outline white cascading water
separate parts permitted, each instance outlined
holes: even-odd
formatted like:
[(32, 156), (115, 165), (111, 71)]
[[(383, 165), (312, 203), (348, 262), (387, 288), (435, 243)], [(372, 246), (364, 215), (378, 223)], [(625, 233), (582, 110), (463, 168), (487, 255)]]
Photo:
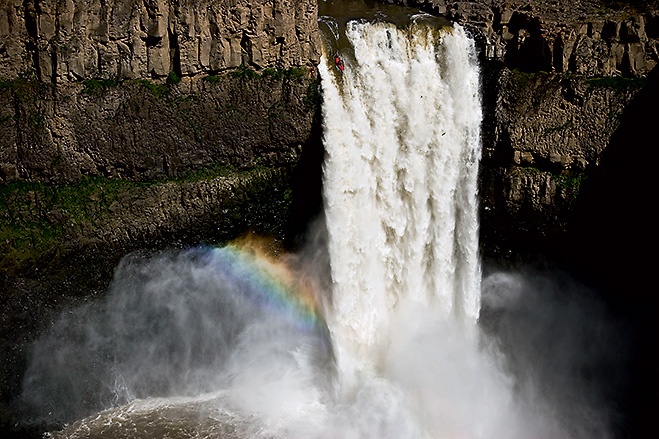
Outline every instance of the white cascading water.
[(480, 276), (476, 192), (480, 137), (481, 109), (479, 95), (479, 73), (473, 45), (461, 27), (445, 28), (416, 24), (404, 29), (382, 22), (350, 21), (345, 34), (355, 51), (343, 72), (334, 71), (334, 60), (320, 64), (323, 93), (324, 142), (326, 151), (324, 167), (324, 193), (333, 284), (331, 326), (342, 374), (351, 374), (377, 368), (389, 344), (390, 325), (397, 310), (412, 303), (472, 325), (477, 321), (480, 305)]

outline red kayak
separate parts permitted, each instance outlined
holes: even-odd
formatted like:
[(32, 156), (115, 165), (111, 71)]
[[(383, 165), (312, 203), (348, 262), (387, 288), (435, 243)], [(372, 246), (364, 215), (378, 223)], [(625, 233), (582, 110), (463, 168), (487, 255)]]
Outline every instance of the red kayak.
[(335, 57), (335, 63), (337, 67), (338, 68), (342, 71), (344, 70), (344, 66), (342, 61), (339, 57)]

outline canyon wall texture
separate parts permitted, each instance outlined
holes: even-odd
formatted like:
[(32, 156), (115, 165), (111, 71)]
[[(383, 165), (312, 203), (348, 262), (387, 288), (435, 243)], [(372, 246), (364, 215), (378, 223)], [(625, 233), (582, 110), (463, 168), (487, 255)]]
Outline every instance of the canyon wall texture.
[(129, 0), (124, 1), (80, 0), (3, 0), (0, 5), (0, 79), (12, 79), (20, 75), (33, 72), (41, 80), (55, 83), (94, 78), (116, 78), (125, 79), (165, 77), (172, 71), (181, 76), (215, 72), (245, 64), (261, 69), (268, 67), (287, 67), (313, 64), (318, 59), (319, 41), (316, 29), (317, 3), (306, 0)]
[(293, 68), (261, 76), (248, 69), (210, 76), (183, 77), (172, 83), (141, 80), (92, 80), (60, 85), (17, 79), (0, 86), (0, 181), (38, 181), (54, 183), (73, 183), (86, 176), (140, 180), (182, 176), (184, 172), (215, 164), (229, 165), (239, 168), (267, 165), (282, 165), (294, 163), (310, 137), (317, 96), (316, 83), (308, 78), (307, 70)]
[(569, 72), (590, 76), (644, 76), (659, 62), (659, 12), (655, 1), (638, 1), (620, 2), (601, 0), (505, 0), (454, 1), (438, 0), (388, 0), (396, 3), (419, 7), (432, 13), (445, 16), (451, 20), (468, 25), (480, 40), (486, 60), (503, 60), (508, 67), (526, 71)]
[[(0, 318), (0, 431), (22, 437), (29, 433), (16, 428), (12, 401), (18, 392), (26, 346), (53, 312), (83, 296), (104, 291), (115, 263), (127, 252), (139, 249), (223, 242), (250, 230), (284, 239), (292, 217), (302, 229), (319, 204), (321, 161), (318, 78), (312, 73), (321, 51), (316, 0), (0, 0), (0, 296), (4, 302)], [(624, 201), (641, 191), (633, 181), (638, 164), (654, 163), (646, 148), (638, 147), (640, 133), (651, 125), (652, 112), (637, 108), (631, 117), (626, 109), (640, 100), (650, 85), (656, 90), (659, 55), (659, 9), (654, 2), (619, 2), (600, 0), (486, 0), (450, 2), (443, 0), (381, 0), (416, 7), (463, 24), (476, 39), (482, 62), (484, 120), (480, 188), (482, 213), (481, 232), (485, 256), (537, 254), (550, 247), (573, 250), (575, 257), (608, 265), (582, 250), (588, 246), (601, 249), (615, 223), (597, 182), (606, 180), (606, 189)], [(622, 175), (615, 167), (623, 156), (629, 170)], [(574, 222), (578, 223), (576, 244), (568, 246)], [(653, 173), (645, 169), (639, 173), (646, 179)], [(580, 214), (590, 208), (599, 216)], [(618, 154), (611, 158), (612, 142)]]
[(320, 49), (316, 3), (308, 0), (126, 1), (3, 1), (0, 7), (0, 81), (0, 180), (75, 182), (83, 176), (105, 176), (109, 178), (148, 179), (177, 175), (186, 170), (219, 163), (241, 167), (289, 163), (309, 139), (314, 103), (307, 98), (316, 85), (308, 70), (318, 62)]

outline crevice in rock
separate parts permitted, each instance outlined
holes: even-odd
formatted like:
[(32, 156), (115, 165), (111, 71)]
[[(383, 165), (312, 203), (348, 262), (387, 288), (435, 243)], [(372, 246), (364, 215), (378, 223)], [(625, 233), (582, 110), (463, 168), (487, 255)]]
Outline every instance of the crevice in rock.
[(252, 43), (250, 37), (244, 31), (240, 42), (242, 59), (242, 64), (247, 65), (252, 64)]
[(162, 39), (162, 37), (148, 35), (142, 38), (147, 48), (152, 48), (157, 46), (161, 43)]
[(26, 29), (29, 39), (26, 43), (26, 48), (29, 55), (31, 56), (35, 73), (38, 77), (40, 76), (38, 46), (38, 27), (37, 20), (39, 7), (38, 0), (23, 0), (23, 10)]
[(180, 47), (179, 43), (178, 34), (171, 29), (171, 26), (168, 30), (169, 45), (170, 51), (170, 71), (174, 72), (179, 78), (182, 76), (182, 71), (180, 53)]

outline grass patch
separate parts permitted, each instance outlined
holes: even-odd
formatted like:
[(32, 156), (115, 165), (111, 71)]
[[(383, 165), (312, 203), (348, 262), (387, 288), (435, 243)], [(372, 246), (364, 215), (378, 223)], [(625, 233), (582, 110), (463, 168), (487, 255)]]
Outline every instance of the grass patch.
[(166, 96), (169, 92), (169, 85), (166, 83), (162, 84), (158, 84), (153, 82), (146, 79), (141, 79), (136, 81), (147, 89), (150, 93), (159, 98)]
[(320, 88), (320, 79), (316, 75), (310, 82), (307, 88), (306, 94), (303, 100), (305, 106), (307, 110), (311, 110), (318, 107), (322, 100), (322, 96)]
[(646, 78), (641, 77), (633, 78), (627, 78), (614, 76), (612, 77), (605, 77), (591, 78), (587, 80), (588, 84), (593, 88), (598, 87), (605, 87), (615, 89), (624, 89), (641, 88), (645, 86), (647, 81)]
[(84, 87), (80, 93), (87, 94), (100, 94), (106, 92), (110, 89), (114, 88), (120, 85), (121, 81), (115, 78), (116, 79), (93, 79), (85, 80), (81, 81)]
[[(93, 239), (94, 230), (114, 223), (119, 217), (132, 215), (129, 211), (123, 212), (135, 200), (152, 197), (157, 192), (150, 192), (150, 188), (158, 185), (195, 183), (221, 178), (238, 177), (235, 188), (240, 188), (239, 192), (221, 202), (234, 211), (235, 215), (242, 222), (256, 220), (244, 215), (245, 210), (258, 208), (244, 205), (244, 200), (254, 191), (260, 191), (262, 198), (272, 196), (278, 199), (276, 194), (268, 195), (269, 182), (277, 173), (264, 172), (260, 169), (239, 170), (231, 166), (215, 164), (201, 169), (187, 172), (184, 176), (176, 178), (165, 178), (151, 182), (139, 182), (123, 180), (113, 180), (102, 177), (87, 177), (75, 184), (61, 184), (57, 185), (35, 182), (17, 181), (0, 185), (0, 269), (9, 274), (51, 262), (49, 258), (64, 256), (71, 251), (69, 239)], [(270, 211), (261, 219), (264, 225), (275, 212)], [(227, 224), (227, 229), (233, 225)]]
[(229, 75), (230, 77), (248, 80), (253, 79), (259, 78), (261, 76), (257, 72), (245, 65), (241, 64), (236, 70), (230, 72)]
[(265, 79), (274, 81), (281, 80), (294, 80), (300, 82), (308, 77), (308, 73), (305, 69), (298, 67), (292, 67), (285, 69), (266, 68), (260, 74), (253, 69), (241, 63), (236, 69), (224, 74), (207, 75), (202, 80), (213, 83), (218, 82), (227, 77), (249, 80), (256, 79)]
[(307, 77), (308, 77), (308, 73), (304, 70), (302, 68), (296, 67), (292, 67), (286, 70), (285, 69), (284, 75), (286, 79), (289, 79), (294, 80), (300, 82)]
[(54, 85), (49, 83), (44, 82), (33, 79), (28, 79), (20, 77), (12, 80), (0, 81), (0, 91), (7, 90), (14, 94), (21, 102), (28, 103), (34, 102), (39, 99), (48, 98), (47, 93), (54, 89)]
[(170, 85), (173, 85), (178, 83), (182, 80), (181, 79), (174, 71), (171, 71), (168, 75), (166, 79), (166, 83)]
[(584, 182), (586, 181), (587, 177), (585, 173), (581, 172), (582, 173), (570, 173), (552, 174), (552, 177), (556, 179), (557, 183), (562, 189), (571, 190), (578, 192)]
[(511, 69), (511, 80), (515, 83), (522, 87), (532, 80), (536, 77), (536, 73), (526, 72), (521, 71), (517, 69)]
[(274, 80), (279, 80), (283, 78), (284, 72), (283, 70), (279, 69), (269, 68), (265, 68), (261, 76), (264, 78)]
[(76, 184), (53, 185), (44, 183), (19, 181), (0, 185), (0, 268), (9, 272), (34, 265), (45, 256), (65, 253), (67, 230), (75, 230), (86, 224), (93, 224), (100, 218), (108, 215), (109, 206), (116, 200), (120, 193), (128, 193), (149, 184), (145, 183), (113, 180), (97, 177), (88, 177)]
[(203, 80), (210, 83), (216, 83), (220, 82), (225, 78), (221, 75), (209, 75), (202, 78), (202, 80)]

